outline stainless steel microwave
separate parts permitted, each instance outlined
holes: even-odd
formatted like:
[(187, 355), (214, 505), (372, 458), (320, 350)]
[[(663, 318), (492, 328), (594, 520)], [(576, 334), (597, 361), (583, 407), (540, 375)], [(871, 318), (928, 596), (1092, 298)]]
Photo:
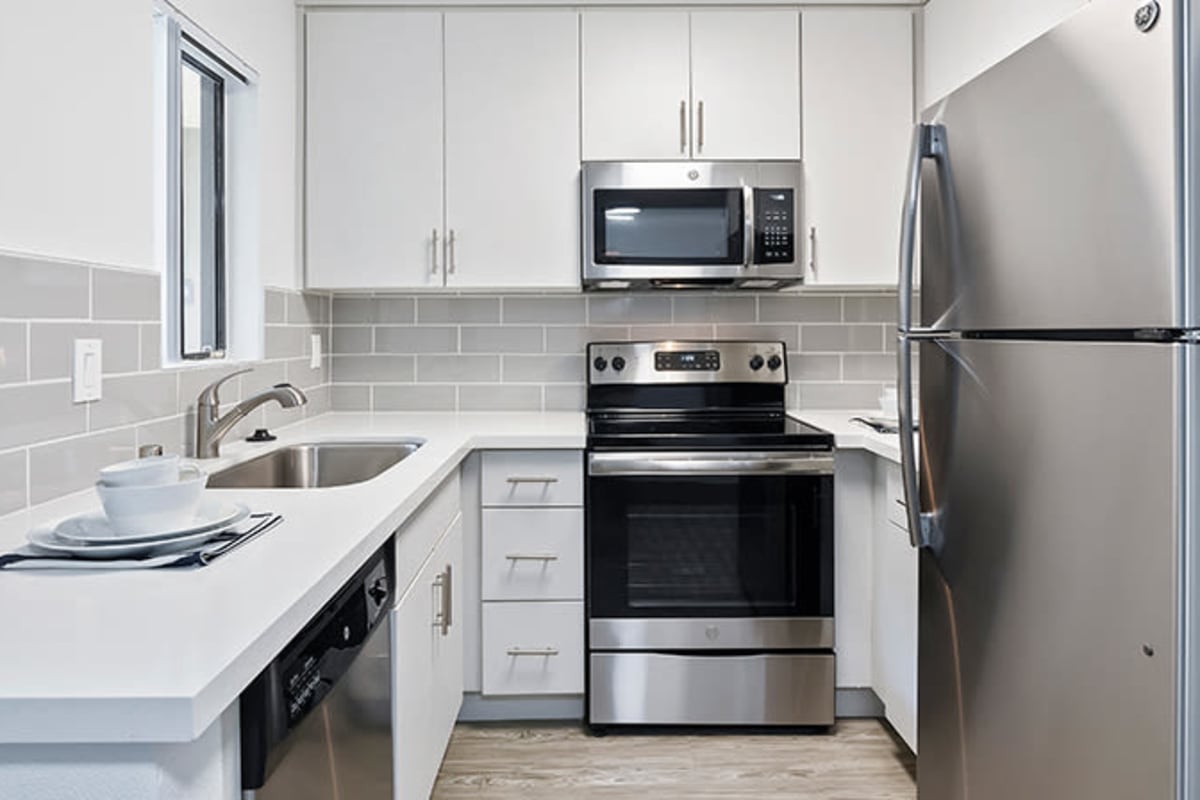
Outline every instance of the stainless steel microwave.
[(588, 289), (705, 288), (712, 289), (778, 289), (804, 281), (802, 238), (796, 235), (798, 220), (803, 220), (803, 165), (800, 161), (740, 162), (584, 162), (582, 173), (583, 288)]

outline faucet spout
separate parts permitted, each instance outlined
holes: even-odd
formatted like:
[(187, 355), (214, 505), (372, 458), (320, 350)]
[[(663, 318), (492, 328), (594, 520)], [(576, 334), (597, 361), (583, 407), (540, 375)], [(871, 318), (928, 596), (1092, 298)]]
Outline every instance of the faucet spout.
[(307, 398), (303, 391), (289, 383), (282, 383), (250, 397), (237, 404), (224, 415), (220, 414), (219, 386), (236, 375), (251, 371), (247, 369), (230, 374), (203, 389), (197, 400), (196, 419), (195, 458), (214, 458), (220, 455), (220, 442), (236, 424), (261, 405), (274, 401), (284, 408), (294, 408), (307, 403)]

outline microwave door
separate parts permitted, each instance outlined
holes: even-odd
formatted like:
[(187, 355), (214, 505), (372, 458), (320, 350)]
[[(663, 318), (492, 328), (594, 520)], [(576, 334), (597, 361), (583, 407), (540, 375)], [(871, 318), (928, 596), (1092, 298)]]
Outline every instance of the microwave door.
[(639, 267), (740, 267), (746, 264), (748, 236), (745, 228), (746, 216), (743, 191), (739, 188), (673, 189), (635, 189), (616, 188), (594, 190), (592, 261), (600, 265)]

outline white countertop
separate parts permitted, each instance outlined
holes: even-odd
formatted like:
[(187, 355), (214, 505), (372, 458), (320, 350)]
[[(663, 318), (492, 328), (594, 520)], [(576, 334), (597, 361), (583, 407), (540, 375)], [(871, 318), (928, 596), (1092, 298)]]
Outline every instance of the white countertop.
[[(264, 445), (230, 442), (221, 459), (203, 462), (210, 471), (292, 442), (419, 437), (427, 442), (409, 458), (369, 482), (343, 487), (309, 490), (215, 490), (256, 510), (282, 513), (283, 524), (228, 557), (202, 569), (94, 572), (0, 571), (0, 743), (107, 742), (184, 742), (196, 739), (370, 555), (474, 449), (582, 449), (587, 431), (582, 412), (548, 413), (332, 413), (280, 429), (279, 441)], [(99, 508), (94, 492), (88, 491), (0, 518), (0, 553), (19, 547), (31, 526)], [(850, 421), (855, 412), (791, 412), (794, 416), (835, 434), (838, 448), (859, 448), (898, 461), (898, 436), (883, 436)]]
[(898, 434), (881, 434), (860, 423), (850, 421), (855, 417), (868, 417), (879, 416), (879, 409), (864, 411), (813, 411), (791, 410), (790, 414), (800, 420), (834, 434), (837, 449), (862, 449), (894, 462), (900, 463), (900, 440)]
[[(256, 510), (282, 513), (283, 524), (224, 559), (202, 569), (96, 572), (0, 571), (0, 742), (178, 742), (195, 740), (353, 573), (426, 498), (472, 449), (581, 448), (585, 445), (585, 418), (579, 413), (397, 414), (328, 414), (280, 430), (280, 441), (266, 445), (229, 443), (221, 460), (204, 462), (213, 469), (284, 444), (317, 440), (421, 437), (427, 442), (413, 455), (375, 479), (352, 486), (313, 490), (220, 490)], [(30, 526), (99, 507), (91, 491), (0, 518), (0, 552), (20, 546)]]

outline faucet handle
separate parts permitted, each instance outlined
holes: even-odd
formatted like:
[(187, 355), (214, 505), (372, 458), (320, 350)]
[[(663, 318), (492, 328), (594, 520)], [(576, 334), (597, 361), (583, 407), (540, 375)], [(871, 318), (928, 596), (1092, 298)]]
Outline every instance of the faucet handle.
[(215, 409), (220, 405), (219, 392), (219, 388), (224, 384), (233, 378), (253, 371), (253, 368), (248, 367), (233, 372), (220, 378), (207, 386), (202, 390), (198, 398), (197, 403), (197, 407), (207, 405)]

